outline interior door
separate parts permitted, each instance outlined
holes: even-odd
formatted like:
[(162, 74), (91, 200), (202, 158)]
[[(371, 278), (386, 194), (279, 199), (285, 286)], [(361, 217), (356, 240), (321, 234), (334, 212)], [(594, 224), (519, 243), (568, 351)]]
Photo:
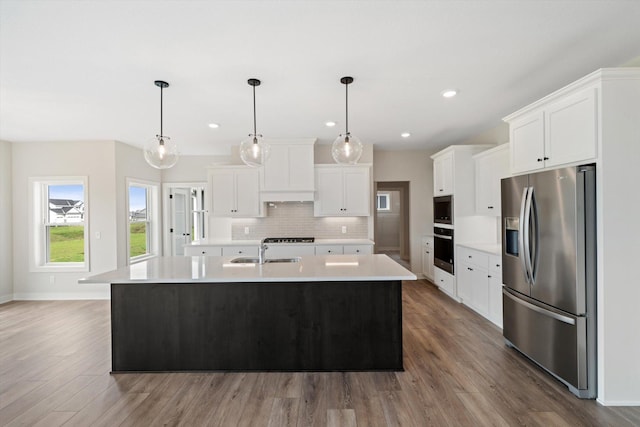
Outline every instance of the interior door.
[(184, 255), (184, 245), (190, 243), (191, 239), (191, 220), (190, 197), (190, 188), (178, 188), (173, 190), (171, 201), (171, 221), (173, 230), (172, 239), (172, 255)]

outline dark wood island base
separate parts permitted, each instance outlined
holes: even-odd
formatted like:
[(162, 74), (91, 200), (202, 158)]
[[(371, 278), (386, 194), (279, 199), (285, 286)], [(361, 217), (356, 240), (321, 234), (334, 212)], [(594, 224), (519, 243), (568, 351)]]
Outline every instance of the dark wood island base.
[(401, 280), (381, 281), (329, 281), (202, 283), (143, 283), (111, 285), (112, 372), (169, 371), (348, 371), (403, 370), (402, 341)]

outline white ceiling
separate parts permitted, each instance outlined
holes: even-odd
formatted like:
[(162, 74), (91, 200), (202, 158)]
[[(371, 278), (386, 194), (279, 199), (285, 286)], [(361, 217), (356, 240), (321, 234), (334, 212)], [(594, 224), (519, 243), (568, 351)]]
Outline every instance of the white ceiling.
[[(378, 149), (435, 149), (457, 142), (500, 124), (500, 118), (597, 68), (624, 65), (640, 55), (640, 0), (578, 1), (481, 1), (96, 1), (60, 1), (0, 0), (0, 139), (9, 141), (114, 140), (141, 147), (159, 131), (160, 90), (152, 83), (158, 78), (171, 83), (164, 93), (164, 133), (176, 141), (182, 154), (226, 154), (252, 131), (252, 93), (247, 78), (260, 78), (263, 84), (256, 88), (258, 132), (269, 138), (317, 137), (320, 143), (330, 143), (344, 128), (344, 87), (338, 80), (348, 74), (356, 79), (349, 89), (349, 125), (351, 132)], [(439, 94), (450, 87), (461, 91), (455, 99), (444, 99)], [(323, 124), (330, 119), (339, 123), (333, 130)], [(209, 129), (209, 122), (220, 123), (220, 129)], [(409, 139), (399, 137), (404, 131), (412, 133)]]

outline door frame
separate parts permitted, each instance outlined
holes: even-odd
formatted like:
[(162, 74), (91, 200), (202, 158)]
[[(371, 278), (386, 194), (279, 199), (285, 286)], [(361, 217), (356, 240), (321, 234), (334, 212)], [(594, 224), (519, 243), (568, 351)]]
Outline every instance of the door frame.
[[(171, 234), (172, 218), (170, 196), (175, 188), (187, 188), (191, 189), (196, 188), (204, 188), (205, 194), (208, 194), (206, 181), (200, 182), (184, 182), (162, 183), (162, 224), (163, 246), (163, 255), (168, 256), (172, 255), (173, 241)], [(208, 236), (208, 215), (205, 214), (204, 228), (205, 238)]]
[(377, 221), (377, 209), (375, 203), (375, 197), (379, 191), (400, 191), (400, 257), (404, 260), (411, 262), (411, 244), (410, 221), (410, 181), (376, 181), (374, 184), (374, 206), (373, 210), (374, 226), (374, 241), (378, 241), (375, 236)]

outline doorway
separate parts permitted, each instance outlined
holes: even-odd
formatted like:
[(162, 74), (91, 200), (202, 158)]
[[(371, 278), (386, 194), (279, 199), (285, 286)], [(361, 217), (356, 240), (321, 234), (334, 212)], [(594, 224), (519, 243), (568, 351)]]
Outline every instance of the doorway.
[(180, 184), (164, 184), (163, 188), (164, 210), (164, 254), (177, 256), (184, 255), (184, 246), (198, 240), (206, 239), (207, 235), (205, 212), (205, 183), (182, 183)]
[(374, 214), (374, 236), (376, 253), (386, 254), (409, 270), (411, 263), (410, 254), (410, 228), (409, 181), (394, 181), (392, 182), (375, 182), (376, 200)]

